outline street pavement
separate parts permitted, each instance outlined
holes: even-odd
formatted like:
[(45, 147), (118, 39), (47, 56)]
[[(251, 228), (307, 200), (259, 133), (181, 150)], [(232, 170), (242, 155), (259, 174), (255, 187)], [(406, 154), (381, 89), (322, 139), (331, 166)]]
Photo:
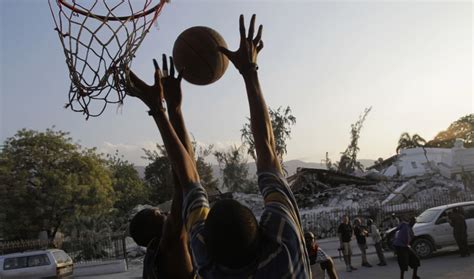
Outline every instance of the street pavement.
[[(337, 272), (340, 279), (386, 279), (399, 279), (399, 270), (396, 257), (392, 252), (384, 252), (388, 265), (383, 267), (377, 266), (378, 260), (373, 246), (369, 241), (368, 261), (374, 266), (370, 268), (362, 267), (361, 262), (360, 250), (354, 240), (353, 243), (353, 252), (352, 263), (358, 270), (351, 272), (346, 272), (344, 262), (339, 258), (337, 249), (339, 246), (339, 242), (337, 238), (328, 238), (330, 239), (319, 240), (318, 243), (327, 254), (334, 258)], [(474, 250), (471, 246), (471, 257), (461, 258), (457, 252), (457, 247), (448, 247), (438, 251), (433, 257), (421, 260), (421, 266), (417, 274), (423, 279), (474, 279)], [(135, 263), (130, 265), (128, 271), (123, 273), (102, 275), (98, 276), (76, 277), (75, 278), (91, 279), (95, 278), (100, 279), (110, 279), (141, 278), (142, 268), (140, 262), (135, 261)], [(321, 278), (321, 271), (318, 265), (313, 265), (313, 278)], [(406, 273), (405, 278), (411, 278), (411, 270)]]
[[(461, 258), (455, 249), (441, 251), (434, 256), (430, 258), (422, 260), (418, 272), (418, 276), (423, 279), (474, 279), (474, 256)], [(345, 263), (341, 260), (335, 258), (336, 269), (340, 279), (354, 279), (359, 278), (368, 279), (377, 278), (398, 279), (400, 275), (399, 269), (396, 256), (388, 251), (385, 255), (388, 265), (383, 267), (377, 266), (378, 260), (376, 254), (372, 254), (368, 255), (368, 261), (374, 266), (370, 268), (361, 266), (361, 257), (358, 255), (352, 257), (352, 263), (358, 270), (350, 272), (345, 272)], [(412, 269), (405, 273), (405, 278), (411, 278), (412, 274)], [(323, 278), (320, 276), (316, 276), (322, 273), (314, 272), (313, 278)], [(316, 265), (312, 267), (315, 272), (319, 267)]]

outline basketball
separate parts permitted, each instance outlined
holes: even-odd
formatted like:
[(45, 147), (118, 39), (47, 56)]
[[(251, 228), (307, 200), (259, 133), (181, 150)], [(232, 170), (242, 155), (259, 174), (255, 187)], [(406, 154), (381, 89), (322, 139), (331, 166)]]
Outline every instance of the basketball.
[(221, 35), (211, 28), (200, 26), (196, 26), (185, 30), (179, 35), (174, 44), (173, 51), (173, 58), (177, 70), (184, 69), (183, 78), (192, 84), (201, 85), (208, 85), (218, 80), (226, 71), (228, 64), (228, 60), (225, 55), (218, 51), (218, 45), (227, 48), (227, 45)]

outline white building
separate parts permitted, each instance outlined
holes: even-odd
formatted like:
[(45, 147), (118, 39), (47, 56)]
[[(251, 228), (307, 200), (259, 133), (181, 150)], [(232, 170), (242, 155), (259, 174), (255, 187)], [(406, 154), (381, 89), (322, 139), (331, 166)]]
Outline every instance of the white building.
[(398, 174), (404, 177), (410, 177), (419, 176), (430, 173), (439, 173), (445, 177), (448, 178), (460, 180), (462, 172), (469, 172), (474, 173), (474, 148), (464, 148), (463, 139), (457, 139), (453, 148), (424, 148), (422, 147), (406, 149), (402, 149), (396, 161), (389, 167), (382, 171), (383, 174), (387, 176), (393, 176)]

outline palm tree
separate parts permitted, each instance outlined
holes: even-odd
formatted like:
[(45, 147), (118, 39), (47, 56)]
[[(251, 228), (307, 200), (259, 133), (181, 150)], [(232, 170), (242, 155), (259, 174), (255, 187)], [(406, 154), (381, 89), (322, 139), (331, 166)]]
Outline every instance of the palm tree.
[(401, 149), (413, 148), (420, 147), (424, 147), (426, 143), (426, 140), (419, 135), (417, 134), (412, 135), (414, 136), (410, 136), (409, 133), (405, 132), (400, 136), (396, 150), (397, 155)]
[(397, 147), (396, 151), (398, 155), (401, 149), (422, 147), (421, 148), (423, 149), (424, 157), (425, 157), (428, 168), (432, 170), (433, 171), (435, 171), (430, 164), (429, 157), (428, 159), (426, 147), (430, 147), (427, 143), (425, 139), (420, 136), (421, 135), (415, 134), (410, 137), (409, 133), (405, 132), (400, 136)]

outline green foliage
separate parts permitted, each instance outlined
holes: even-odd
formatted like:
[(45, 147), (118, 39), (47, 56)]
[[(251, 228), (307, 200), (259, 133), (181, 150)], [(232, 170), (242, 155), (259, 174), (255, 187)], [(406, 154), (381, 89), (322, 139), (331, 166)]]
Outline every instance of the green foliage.
[[(360, 137), (360, 133), (366, 118), (369, 112), (371, 111), (372, 107), (368, 107), (364, 111), (359, 117), (358, 121), (351, 125), (351, 140), (349, 145), (344, 152), (341, 153), (340, 161), (336, 163), (337, 170), (346, 173), (352, 173), (356, 170), (363, 170), (363, 165), (357, 161), (357, 155), (359, 151), (358, 142)], [(331, 166), (330, 161), (325, 161)]]
[(235, 192), (253, 193), (257, 191), (256, 182), (249, 179), (248, 174), (247, 160), (244, 158), (242, 146), (238, 147), (234, 146), (227, 151), (223, 152), (215, 151), (214, 155), (218, 162), (222, 173), (223, 181), (223, 185), (228, 191)]
[[(149, 188), (149, 201), (153, 204), (159, 204), (172, 199), (174, 183), (171, 164), (168, 158), (164, 145), (157, 145), (158, 151), (152, 151), (144, 149), (145, 154), (145, 158), (152, 162), (145, 168), (145, 180)], [(203, 147), (198, 148), (196, 142), (193, 142), (193, 146), (195, 151), (196, 165), (200, 178), (201, 184), (209, 194), (214, 194), (219, 192), (218, 187), (218, 180), (213, 177), (211, 165), (205, 161), (205, 158), (209, 156), (212, 152), (213, 146)]]
[(173, 178), (172, 171), (172, 167), (167, 155), (164, 145), (157, 144), (157, 150), (152, 150), (154, 151), (143, 149), (145, 153), (144, 158), (150, 161), (150, 164), (146, 166), (145, 171), (145, 181), (149, 190), (149, 202), (152, 204), (159, 204), (172, 199), (174, 183)]
[(128, 214), (133, 208), (140, 204), (144, 204), (148, 197), (148, 191), (134, 166), (134, 165), (123, 159), (123, 157), (119, 156), (118, 151), (113, 155), (107, 155), (108, 160), (107, 164), (111, 172), (112, 180), (112, 185), (114, 190), (115, 196), (114, 210), (112, 216), (113, 226), (115, 231), (121, 231), (126, 230), (126, 226), (128, 225)]
[(438, 133), (433, 140), (429, 141), (426, 145), (428, 147), (452, 148), (456, 139), (459, 138), (464, 140), (464, 147), (469, 148), (474, 146), (474, 114), (469, 114), (460, 118), (454, 122), (444, 131)]
[(195, 151), (196, 163), (196, 167), (200, 177), (201, 184), (206, 190), (209, 195), (218, 194), (219, 192), (219, 181), (213, 175), (213, 170), (211, 164), (206, 162), (205, 160), (208, 156), (212, 154), (213, 150), (213, 144), (206, 147), (201, 147), (203, 146), (198, 147), (196, 142), (193, 140), (193, 147)]
[(418, 147), (422, 147), (426, 145), (426, 140), (417, 134), (415, 134), (412, 136), (409, 135), (409, 133), (405, 132), (400, 136), (396, 150), (397, 154), (398, 154), (401, 149), (414, 148)]
[(51, 239), (59, 229), (76, 215), (87, 215), (94, 216), (104, 214), (110, 210), (114, 202), (112, 183), (109, 170), (105, 167), (102, 159), (96, 154), (94, 149), (81, 149), (80, 145), (74, 144), (66, 132), (48, 129), (44, 132), (22, 129), (12, 137), (6, 139), (0, 154), (0, 192), (2, 196), (0, 203), (0, 210), (3, 214), (2, 225), (4, 237), (8, 239), (21, 239), (36, 238), (39, 231), (47, 230)]
[[(283, 162), (283, 156), (287, 153), (286, 144), (287, 140), (291, 138), (291, 128), (296, 122), (296, 117), (291, 114), (291, 110), (289, 106), (285, 107), (287, 108), (279, 107), (275, 110), (269, 108), (269, 112), (273, 131), (275, 139), (275, 144), (276, 152), (281, 162)], [(241, 130), (241, 136), (243, 143), (247, 148), (248, 154), (256, 161), (255, 144), (252, 132), (249, 118), (247, 118), (247, 124), (246, 122)]]

